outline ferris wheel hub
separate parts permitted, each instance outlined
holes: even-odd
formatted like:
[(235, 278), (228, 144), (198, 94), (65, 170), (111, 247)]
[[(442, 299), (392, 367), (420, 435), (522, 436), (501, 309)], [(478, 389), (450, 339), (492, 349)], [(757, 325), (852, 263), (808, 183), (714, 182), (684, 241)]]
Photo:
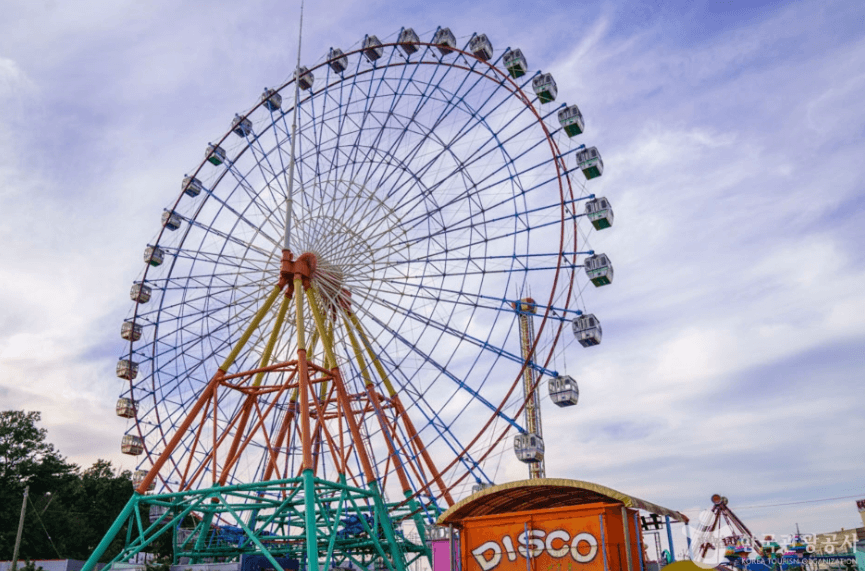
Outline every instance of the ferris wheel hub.
[(292, 284), (296, 278), (300, 278), (305, 289), (309, 287), (317, 266), (317, 258), (314, 253), (307, 252), (302, 254), (295, 260), (291, 251), (286, 249), (282, 251), (282, 256), (280, 268), (280, 285)]

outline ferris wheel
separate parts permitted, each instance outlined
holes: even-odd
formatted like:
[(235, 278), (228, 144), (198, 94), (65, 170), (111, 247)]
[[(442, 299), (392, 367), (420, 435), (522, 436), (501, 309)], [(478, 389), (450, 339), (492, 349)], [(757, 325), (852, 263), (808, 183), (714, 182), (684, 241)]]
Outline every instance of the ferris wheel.
[[(179, 491), (294, 477), (311, 468), (318, 478), (343, 479), (354, 486), (374, 477), (386, 496), (422, 498), (427, 520), (474, 484), (492, 482), (513, 435), (536, 436), (523, 416), (537, 389), (550, 381), (552, 400), (560, 406), (575, 404), (575, 385), (558, 372), (565, 337), (587, 347), (601, 341), (600, 323), (580, 310), (579, 295), (585, 285), (609, 285), (613, 274), (610, 259), (587, 248), (584, 237), (613, 223), (608, 199), (589, 193), (585, 181), (602, 175), (604, 165), (596, 148), (580, 144), (585, 123), (577, 105), (565, 103), (551, 74), (532, 71), (520, 49), (495, 49), (483, 33), (458, 40), (448, 28), (440, 28), (424, 40), (408, 28), (383, 41), (370, 34), (352, 49), (332, 48), (324, 58), (263, 93), (254, 105), (226, 121), (228, 132), (202, 147), (204, 159), (181, 180), (180, 191), (161, 216), (161, 229), (145, 249), (143, 270), (131, 289), (133, 307), (120, 332), (127, 343), (116, 372), (126, 382), (116, 412), (129, 419), (122, 452), (139, 457), (138, 490)], [(538, 448), (527, 441), (517, 451), (520, 460), (538, 462)]]

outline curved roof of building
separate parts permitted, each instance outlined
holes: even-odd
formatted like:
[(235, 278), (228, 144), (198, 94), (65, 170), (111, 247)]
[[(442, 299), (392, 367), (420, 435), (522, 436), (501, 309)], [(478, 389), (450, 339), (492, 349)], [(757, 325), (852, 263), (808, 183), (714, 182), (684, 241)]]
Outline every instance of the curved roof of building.
[(513, 512), (571, 506), (603, 502), (611, 502), (619, 503), (629, 508), (637, 509), (669, 517), (674, 520), (687, 523), (688, 519), (684, 514), (628, 495), (595, 483), (565, 479), (544, 478), (519, 481), (488, 487), (455, 504), (438, 518), (438, 524), (456, 524), (467, 518)]

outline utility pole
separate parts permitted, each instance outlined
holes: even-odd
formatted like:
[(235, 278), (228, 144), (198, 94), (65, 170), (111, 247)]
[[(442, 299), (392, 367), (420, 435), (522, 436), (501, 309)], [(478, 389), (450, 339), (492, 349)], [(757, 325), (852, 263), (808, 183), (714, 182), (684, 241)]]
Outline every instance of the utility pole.
[(26, 507), (29, 491), (29, 485), (25, 487), (25, 488), (17, 533), (15, 545), (14, 544), (13, 556), (11, 564), (11, 571), (17, 571), (17, 563), (19, 552), (20, 543), (22, 538), (23, 528), (25, 517)]

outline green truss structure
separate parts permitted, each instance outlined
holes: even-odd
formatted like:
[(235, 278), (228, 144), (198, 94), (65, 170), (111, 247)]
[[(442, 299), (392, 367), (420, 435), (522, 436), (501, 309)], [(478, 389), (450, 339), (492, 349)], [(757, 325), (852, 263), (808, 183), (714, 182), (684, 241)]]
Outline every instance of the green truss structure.
[[(151, 495), (134, 494), (81, 571), (92, 571), (108, 547), (128, 522), (125, 547), (107, 566), (104, 571), (129, 562), (138, 553), (146, 552), (153, 542), (168, 533), (174, 547), (173, 564), (186, 564), (239, 561), (241, 555), (263, 555), (277, 571), (285, 571), (276, 558), (287, 558), (298, 561), (301, 571), (318, 571), (351, 564), (364, 569), (378, 569), (384, 571), (405, 571), (409, 565), (425, 556), (431, 563), (431, 552), (426, 543), (422, 510), (436, 517), (441, 511), (434, 503), (421, 507), (412, 497), (401, 503), (385, 504), (376, 481), (366, 489), (346, 485), (344, 477), (338, 483), (314, 477), (312, 470), (305, 470), (301, 477), (271, 481)], [(420, 540), (416, 544), (394, 527), (393, 522), (400, 522), (411, 518), (417, 527)]]

